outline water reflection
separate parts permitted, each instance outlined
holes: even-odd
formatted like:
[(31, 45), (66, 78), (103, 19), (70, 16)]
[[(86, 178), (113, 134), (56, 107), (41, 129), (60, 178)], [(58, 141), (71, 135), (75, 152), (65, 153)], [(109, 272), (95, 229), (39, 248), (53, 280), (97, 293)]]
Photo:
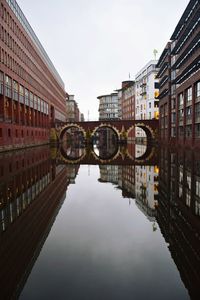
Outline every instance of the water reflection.
[(51, 159), (50, 154), (50, 149), (47, 147), (43, 147), (32, 150), (27, 150), (2, 154), (0, 156), (0, 246), (0, 271), (1, 293), (1, 299), (9, 299), (17, 297), (37, 257), (50, 230), (56, 216), (66, 196), (66, 191), (69, 184), (74, 182), (78, 169), (77, 165), (68, 167), (60, 165), (56, 165)]
[(199, 299), (200, 291), (200, 157), (199, 153), (196, 153), (188, 151), (181, 151), (177, 152), (166, 149), (161, 149), (160, 162), (159, 191), (159, 202), (157, 220), (166, 241), (169, 245), (169, 249), (180, 273), (182, 279), (192, 299)]
[(101, 164), (124, 165), (154, 165), (158, 164), (158, 159), (157, 150), (156, 146), (136, 145), (132, 142), (128, 142), (127, 144), (114, 143), (111, 142), (103, 144), (98, 143), (81, 145), (70, 145), (66, 143), (60, 146), (60, 148), (56, 150), (57, 159), (61, 165), (63, 163), (72, 164), (70, 163), (101, 165)]
[[(107, 164), (89, 167), (84, 166), (80, 168), (79, 164), (61, 164), (57, 158), (57, 149), (42, 147), (33, 149), (1, 154), (0, 159), (0, 276), (2, 299), (17, 298), (23, 288), (20, 299), (49, 299), (58, 293), (58, 285), (61, 299), (113, 299), (132, 299), (133, 295), (138, 299), (146, 299), (147, 291), (149, 299), (198, 299), (200, 283), (200, 154), (186, 151), (175, 152), (165, 148), (156, 154), (159, 159), (159, 165), (129, 165), (124, 158), (124, 164), (118, 165)], [(69, 144), (65, 149), (72, 160), (83, 155), (83, 149)], [(133, 149), (128, 144), (124, 152), (131, 151), (133, 156), (143, 154), (146, 148), (141, 145)], [(48, 244), (45, 239), (49, 236)], [(57, 277), (51, 277), (55, 273)]]

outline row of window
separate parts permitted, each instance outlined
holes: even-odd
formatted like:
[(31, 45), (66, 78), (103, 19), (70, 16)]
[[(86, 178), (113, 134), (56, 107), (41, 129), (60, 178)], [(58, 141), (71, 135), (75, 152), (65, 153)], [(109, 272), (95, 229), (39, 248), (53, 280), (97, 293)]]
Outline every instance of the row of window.
[[(178, 134), (180, 137), (184, 137), (184, 134), (186, 138), (190, 137), (191, 139), (192, 135), (192, 125), (188, 125), (184, 127), (183, 126), (179, 126), (178, 130)], [(195, 124), (195, 138), (200, 138), (200, 124)]]
[(8, 137), (10, 138), (14, 137), (18, 138), (31, 137), (48, 137), (49, 135), (49, 133), (45, 131), (42, 131), (42, 132), (38, 130), (34, 131), (26, 130), (17, 130), (19, 129), (12, 130), (9, 128), (8, 128), (6, 133), (4, 132), (3, 134), (3, 130), (4, 129), (0, 128), (0, 138)]
[[(36, 67), (35, 62), (39, 65), (41, 65), (42, 60), (32, 45), (25, 36), (10, 14), (2, 4), (0, 7), (0, 16), (10, 29), (11, 29), (8, 34), (6, 27), (0, 26), (0, 37), (5, 44), (12, 50), (15, 55), (19, 57), (28, 67), (28, 70), (32, 70), (32, 72), (36, 75), (40, 82), (44, 82), (48, 89), (55, 93), (55, 87), (51, 85), (51, 80), (52, 81), (60, 91), (60, 95), (64, 93), (57, 81), (55, 81), (50, 71), (46, 67), (43, 62), (45, 73), (50, 79), (50, 80), (47, 80), (40, 70)], [(12, 58), (10, 54), (6, 50), (5, 46), (2, 50), (0, 47), (0, 61), (24, 80), (33, 86), (37, 90), (41, 93), (44, 93), (44, 88), (24, 69), (23, 64), (19, 64), (16, 60)], [(48, 99), (52, 99), (52, 95), (46, 89), (45, 93)], [(15, 4), (15, 1), (8, 1), (11, 6)], [(26, 48), (24, 52), (22, 49), (23, 45)], [(59, 78), (56, 77), (60, 84)], [(3, 24), (3, 22), (0, 23)]]
[(50, 182), (50, 174), (47, 174), (40, 179), (20, 195), (13, 201), (9, 203), (6, 207), (1, 209), (0, 212), (0, 231), (5, 231), (8, 225), (13, 222), (16, 218), (20, 216), (21, 214), (30, 204), (45, 188)]
[[(13, 80), (13, 99), (20, 102), (21, 103), (26, 105), (47, 115), (49, 114), (49, 104), (32, 93), (32, 92), (25, 88), (17, 82), (18, 81)], [(5, 87), (6, 87), (5, 91), (5, 95), (8, 97), (12, 98), (11, 88), (12, 86), (12, 80), (9, 76), (5, 75)], [(0, 83), (3, 82), (3, 74), (0, 70)]]
[[(38, 68), (32, 60), (30, 53), (29, 54), (29, 55), (26, 54), (19, 45), (12, 37), (3, 27), (4, 26), (0, 26), (0, 38), (12, 51), (34, 74), (42, 81), (44, 82), (46, 86), (50, 89), (52, 89), (52, 87), (48, 80), (46, 79), (44, 75), (41, 74), (41, 71), (38, 70)], [(5, 61), (4, 63), (12, 70), (14, 66), (15, 63), (11, 56), (5, 52), (5, 56), (3, 51), (2, 56), (2, 61), (5, 57)]]
[(176, 54), (180, 53), (179, 52), (184, 46), (190, 37), (191, 37), (198, 26), (200, 22), (200, 16), (196, 21), (196, 22), (191, 25), (193, 25), (191, 29), (189, 30), (188, 28), (188, 31), (186, 35), (184, 35), (184, 39), (181, 42), (176, 51)]
[[(0, 11), (0, 15), (2, 19), (8, 26), (17, 38), (26, 49), (27, 49), (28, 53), (32, 55), (39, 65), (41, 61), (41, 60), (39, 56), (23, 33), (22, 31), (13, 19), (9, 13), (3, 5), (4, 4), (1, 4)], [(32, 29), (24, 16), (22, 17), (23, 14), (16, 2), (17, 1), (7, 1), (9, 5), (17, 17), (24, 28), (32, 38), (39, 48), (42, 55), (49, 67), (56, 77), (60, 84), (64, 87), (64, 85), (61, 79), (52, 63), (48, 57), (40, 43)], [(13, 41), (17, 49), (15, 51), (19, 52), (18, 53), (22, 51), (23, 53), (24, 61), (25, 59), (24, 52), (21, 50), (17, 41), (17, 44)], [(48, 76), (52, 76), (51, 74), (47, 69), (48, 75)], [(9, 38), (7, 36), (6, 40), (8, 41)], [(57, 85), (56, 83), (57, 87), (59, 87), (58, 83)], [(29, 30), (27, 30), (27, 25), (28, 27)], [(23, 21), (26, 20), (26, 22)]]

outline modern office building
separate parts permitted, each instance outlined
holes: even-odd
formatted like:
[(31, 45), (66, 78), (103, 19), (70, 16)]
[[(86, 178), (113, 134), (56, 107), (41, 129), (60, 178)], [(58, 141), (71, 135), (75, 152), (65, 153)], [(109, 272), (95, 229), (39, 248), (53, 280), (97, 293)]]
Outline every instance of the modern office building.
[[(163, 52), (158, 62), (160, 83), (160, 107), (162, 116), (161, 117), (161, 137), (162, 141), (167, 141), (172, 143), (176, 142), (177, 145), (193, 146), (194, 147), (200, 145), (200, 53), (199, 49), (200, 23), (200, 2), (196, 0), (191, 0), (186, 8), (171, 37), (171, 40), (167, 47)], [(169, 63), (172, 73), (168, 72), (168, 77), (165, 71), (166, 65), (164, 67), (163, 59), (167, 54)], [(166, 130), (164, 135), (163, 128), (164, 125)], [(167, 130), (166, 126), (170, 127)]]
[(12, 148), (45, 143), (49, 143), (50, 128), (55, 126), (55, 122), (66, 122), (66, 94), (64, 84), (44, 49), (20, 8), (15, 0), (0, 0), (0, 150)]
[[(157, 95), (158, 97), (158, 91), (157, 86), (156, 84), (158, 80), (156, 79), (157, 71), (156, 66), (157, 62), (156, 60), (152, 60), (146, 64), (136, 75), (135, 80), (135, 119), (137, 120), (154, 119), (158, 119), (159, 117), (159, 109)], [(141, 130), (143, 129), (136, 128), (136, 138), (140, 137), (145, 138), (145, 133)]]
[(99, 101), (99, 120), (115, 120), (119, 119), (119, 108), (118, 93), (111, 93), (111, 94), (99, 96), (97, 98)]

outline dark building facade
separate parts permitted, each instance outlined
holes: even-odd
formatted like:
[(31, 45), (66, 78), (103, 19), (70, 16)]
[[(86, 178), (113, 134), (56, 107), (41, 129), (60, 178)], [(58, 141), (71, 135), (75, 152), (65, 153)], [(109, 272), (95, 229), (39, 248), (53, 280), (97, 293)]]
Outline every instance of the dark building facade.
[(168, 43), (161, 56), (157, 65), (159, 69), (158, 77), (160, 78), (160, 93), (159, 97), (160, 103), (160, 132), (161, 140), (173, 143), (175, 142), (179, 145), (194, 146), (200, 146), (200, 52), (199, 48), (200, 44), (200, 2), (196, 0), (191, 0), (185, 10), (172, 35), (170, 43)]
[(191, 299), (199, 299), (200, 275), (200, 238), (199, 234), (200, 230), (200, 158), (199, 153), (192, 151), (182, 151), (176, 152), (163, 147), (160, 154), (159, 194), (157, 216), (157, 221), (164, 237), (168, 245), (168, 247), (180, 273), (182, 279), (190, 295)]
[(30, 145), (40, 144), (49, 142), (50, 128), (53, 127), (56, 121), (66, 121), (66, 94), (63, 82), (38, 39), (20, 8), (15, 0), (0, 0), (0, 150), (7, 149), (13, 147), (20, 147)]

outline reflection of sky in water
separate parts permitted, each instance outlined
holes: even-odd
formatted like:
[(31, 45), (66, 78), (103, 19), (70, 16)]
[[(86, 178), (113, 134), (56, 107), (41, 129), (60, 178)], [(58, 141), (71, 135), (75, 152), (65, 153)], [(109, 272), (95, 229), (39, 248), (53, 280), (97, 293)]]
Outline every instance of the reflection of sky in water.
[(169, 299), (178, 300), (189, 299), (187, 292), (184, 288), (177, 270), (171, 258), (167, 247), (159, 230), (153, 232), (152, 223), (148, 221), (132, 200), (130, 206), (128, 199), (123, 199), (120, 190), (114, 189), (111, 184), (103, 184), (98, 182), (99, 175), (98, 166), (92, 166), (89, 173), (87, 166), (81, 166), (76, 184), (69, 187), (65, 202), (59, 213), (45, 244), (22, 293), (20, 299), (85, 299), (89, 300), (120, 299), (155, 299)]
[(95, 154), (98, 156), (99, 156), (99, 150), (97, 146), (95, 144), (93, 148)]
[(137, 144), (133, 145), (135, 146), (135, 157), (138, 158), (143, 155), (146, 151), (147, 150), (147, 146), (146, 145), (142, 145)]

